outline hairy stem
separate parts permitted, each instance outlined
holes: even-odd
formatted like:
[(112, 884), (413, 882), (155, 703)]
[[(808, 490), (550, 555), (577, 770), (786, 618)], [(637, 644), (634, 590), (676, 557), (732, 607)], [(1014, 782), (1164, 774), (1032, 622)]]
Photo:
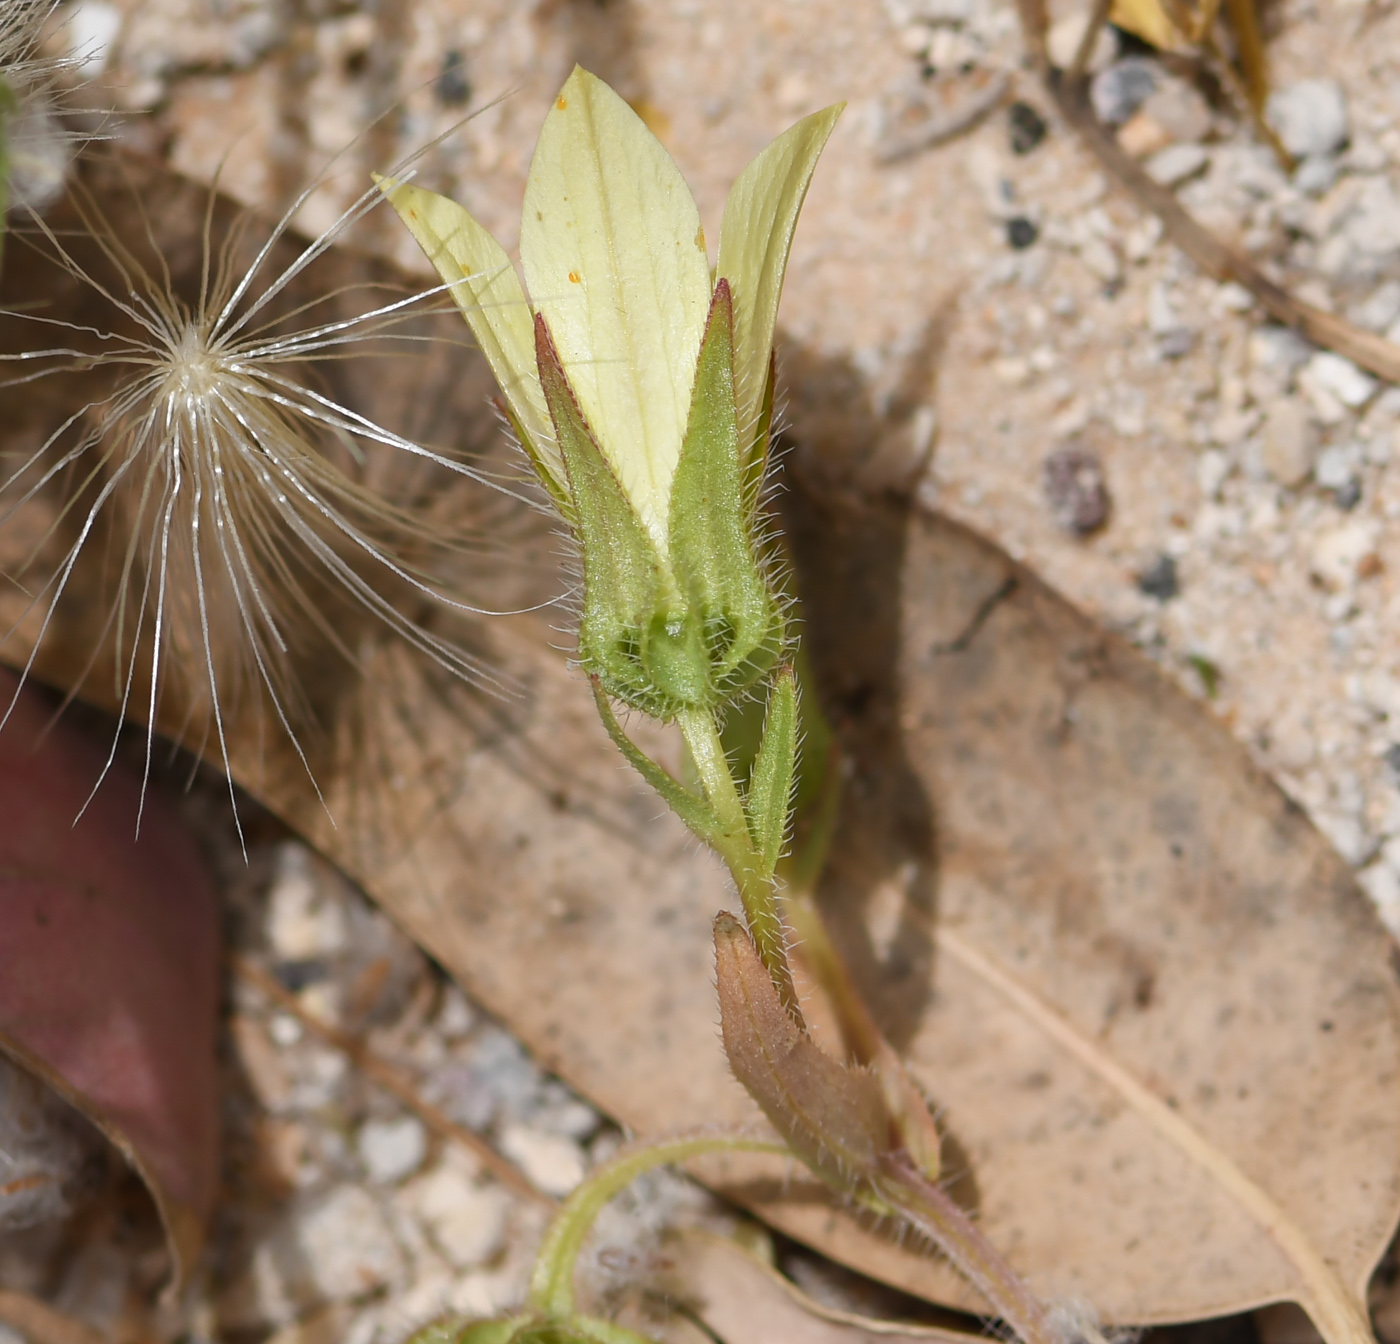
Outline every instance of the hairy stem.
[(672, 1139), (627, 1147), (592, 1173), (568, 1198), (547, 1229), (531, 1280), (527, 1301), (531, 1308), (552, 1319), (567, 1319), (575, 1315), (574, 1272), (580, 1251), (602, 1208), (636, 1178), (652, 1168), (715, 1152), (758, 1151), (788, 1155), (789, 1149), (781, 1142), (747, 1133), (710, 1131), (677, 1136)]
[(966, 1213), (943, 1190), (923, 1177), (903, 1155), (887, 1159), (873, 1184), (877, 1197), (930, 1239), (987, 1300), (994, 1311), (1024, 1344), (1057, 1344), (1046, 1309)]
[(775, 881), (765, 872), (749, 832), (742, 800), (720, 737), (719, 726), (713, 710), (685, 710), (676, 718), (710, 804), (724, 825), (724, 838), (715, 844), (736, 882), (751, 936), (783, 1004), (799, 1025), (803, 1021), (787, 956), (786, 933), (777, 904)]

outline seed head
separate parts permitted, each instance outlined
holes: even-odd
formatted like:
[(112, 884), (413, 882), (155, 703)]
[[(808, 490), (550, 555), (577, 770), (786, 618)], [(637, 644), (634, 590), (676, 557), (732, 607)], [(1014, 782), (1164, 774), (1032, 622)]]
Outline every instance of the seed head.
[[(10, 578), (29, 594), (25, 614), (0, 639), (29, 645), (28, 669), (46, 640), (73, 627), (64, 610), (92, 580), (106, 595), (101, 620), (84, 628), (92, 667), (109, 669), (114, 681), (105, 698), (148, 725), (147, 754), (158, 722), (230, 767), (230, 742), (271, 714), (311, 769), (300, 737), (315, 719), (298, 679), (299, 657), (327, 647), (356, 663), (368, 615), (464, 680), (488, 683), (489, 672), (459, 640), (439, 634), (442, 613), (479, 613), (460, 593), (467, 553), (481, 548), (472, 524), (439, 522), (442, 491), (469, 483), (500, 487), (455, 449), (431, 449), (375, 423), (331, 394), (334, 362), (389, 348), (422, 352), (427, 338), (415, 325), (430, 295), (316, 289), (313, 272), (342, 231), (381, 199), (369, 192), (327, 234), (298, 250), (285, 233), (293, 208), (261, 243), (252, 243), (247, 217), (225, 231), (212, 199), (204, 222), (202, 263), (190, 288), (182, 287), (147, 218), (143, 238), (120, 234), (82, 183), (73, 186), (59, 224), (37, 216), (13, 242), (29, 245), (26, 273), (40, 256), (82, 287), (77, 307), (61, 316), (31, 304), (3, 313), (11, 324), (59, 343), (0, 354), (14, 372), (6, 384), (20, 401), (51, 386), (72, 403), (60, 426), (22, 454), (0, 443), (11, 464), (0, 476), (0, 537), (32, 505), (48, 505), (48, 523)], [(399, 373), (377, 359), (371, 378)]]

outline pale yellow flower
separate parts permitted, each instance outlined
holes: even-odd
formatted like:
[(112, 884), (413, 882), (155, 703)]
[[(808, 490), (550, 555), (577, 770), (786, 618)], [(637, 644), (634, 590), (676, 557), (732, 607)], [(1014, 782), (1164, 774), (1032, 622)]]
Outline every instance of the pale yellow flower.
[(460, 205), (414, 185), (381, 184), (454, 295), (501, 384), (514, 424), (552, 493), (566, 501), (570, 489), (536, 367), (534, 315), (543, 315), (584, 418), (642, 523), (664, 555), (668, 532), (670, 495), (689, 415), (699, 349), (716, 280), (728, 278), (733, 296), (736, 409), (743, 432), (757, 435), (767, 386), (778, 303), (795, 223), (816, 162), (842, 107), (832, 107), (803, 119), (767, 147), (737, 178), (726, 205), (713, 275), (696, 203), (672, 158), (635, 112), (606, 84), (577, 66), (553, 102), (540, 135), (527, 180), (520, 241), (524, 286), (501, 245)]

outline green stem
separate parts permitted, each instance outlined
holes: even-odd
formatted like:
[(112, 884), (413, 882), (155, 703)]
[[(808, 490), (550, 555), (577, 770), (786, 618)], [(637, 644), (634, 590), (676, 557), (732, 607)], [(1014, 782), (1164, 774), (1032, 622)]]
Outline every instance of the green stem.
[(531, 1279), (527, 1300), (528, 1307), (551, 1319), (563, 1320), (575, 1316), (574, 1276), (576, 1263), (585, 1241), (603, 1207), (637, 1177), (656, 1166), (682, 1162), (701, 1155), (718, 1152), (753, 1151), (790, 1155), (790, 1150), (780, 1142), (748, 1134), (713, 1132), (678, 1136), (669, 1140), (627, 1147), (594, 1172), (566, 1200), (546, 1231)]
[(799, 1025), (803, 1021), (787, 955), (786, 933), (778, 907), (775, 880), (765, 871), (750, 835), (742, 800), (721, 740), (717, 718), (712, 710), (683, 710), (676, 718), (698, 773), (706, 798), (723, 824), (724, 834), (715, 845), (729, 868), (739, 892), (750, 934), (783, 1004)]

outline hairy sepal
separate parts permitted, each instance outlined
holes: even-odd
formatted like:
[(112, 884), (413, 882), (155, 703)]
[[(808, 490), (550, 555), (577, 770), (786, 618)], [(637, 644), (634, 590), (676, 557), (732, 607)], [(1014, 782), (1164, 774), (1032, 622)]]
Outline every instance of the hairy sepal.
[(598, 445), (578, 405), (542, 314), (536, 320), (536, 344), (539, 372), (566, 472), (584, 564), (584, 599), (579, 635), (579, 656), (584, 667), (608, 695), (661, 719), (671, 719), (679, 706), (705, 702), (707, 686), (699, 634), (664, 560)]
[(691, 622), (698, 621), (708, 660), (707, 678), (717, 700), (726, 700), (768, 675), (781, 653), (785, 637), (785, 618), (758, 561), (753, 510), (745, 498), (744, 473), (735, 395), (732, 297), (728, 283), (721, 279), (716, 288), (699, 356), (688, 422), (670, 499), (669, 548), (671, 566), (687, 596)]
[(770, 693), (761, 743), (751, 771), (745, 805), (752, 843), (761, 860), (763, 875), (771, 878), (786, 840), (792, 806), (793, 784), (796, 767), (798, 706), (796, 680), (792, 669), (786, 666), (780, 672)]

